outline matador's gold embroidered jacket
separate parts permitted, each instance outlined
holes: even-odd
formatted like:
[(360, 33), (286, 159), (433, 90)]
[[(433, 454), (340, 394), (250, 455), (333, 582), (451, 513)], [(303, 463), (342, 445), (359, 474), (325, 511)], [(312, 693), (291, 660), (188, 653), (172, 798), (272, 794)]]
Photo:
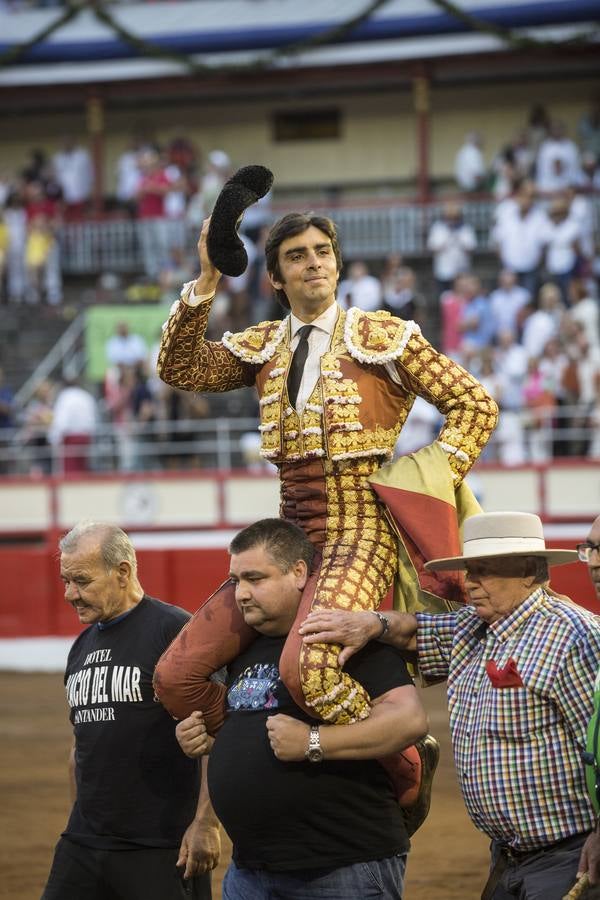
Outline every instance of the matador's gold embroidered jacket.
[[(261, 454), (276, 464), (320, 457), (336, 460), (374, 456), (389, 459), (393, 454), (395, 442), (417, 395), (434, 404), (446, 419), (437, 440), (447, 453), (454, 476), (461, 481), (491, 436), (497, 420), (497, 404), (470, 373), (432, 347), (414, 322), (402, 320), (382, 311), (364, 312), (355, 308), (339, 312), (329, 350), (320, 358), (321, 377), (300, 416), (289, 404), (286, 385), (291, 356), (289, 320), (263, 322), (235, 335), (227, 331), (220, 342), (204, 340), (212, 300), (206, 300), (193, 309), (182, 302), (176, 303), (164, 330), (158, 362), (158, 374), (168, 384), (185, 390), (219, 392), (256, 384), (260, 401)], [(385, 363), (394, 363), (399, 383), (391, 378)]]

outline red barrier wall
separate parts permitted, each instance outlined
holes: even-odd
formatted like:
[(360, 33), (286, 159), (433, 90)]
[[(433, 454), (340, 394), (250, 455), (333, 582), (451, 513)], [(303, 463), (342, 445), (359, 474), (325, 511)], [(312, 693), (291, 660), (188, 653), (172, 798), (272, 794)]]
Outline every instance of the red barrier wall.
[[(0, 548), (0, 592), (2, 599), (0, 605), (0, 638), (52, 635), (65, 636), (76, 634), (80, 629), (74, 612), (64, 600), (56, 553), (44, 548)], [(204, 598), (214, 591), (228, 575), (228, 555), (225, 548), (211, 549), (189, 549), (141, 550), (137, 551), (140, 580), (147, 593), (192, 611), (196, 610)]]
[(0, 636), (4, 637), (58, 634), (56, 618), (56, 585), (58, 581), (57, 565), (46, 548), (12, 548), (0, 549), (0, 592), (2, 599), (0, 606)]
[[(73, 635), (80, 629), (75, 615), (64, 600), (55, 551), (40, 547), (0, 548), (0, 564), (2, 601), (0, 605), (0, 638), (51, 635)], [(139, 549), (138, 554), (140, 579), (147, 593), (192, 611), (228, 576), (228, 555), (225, 548), (195, 549), (170, 548), (166, 549)], [(596, 600), (585, 565), (580, 562), (552, 569), (552, 586), (557, 592), (565, 594), (595, 612), (600, 612), (600, 603)], [(573, 542), (558, 539), (547, 542), (552, 547), (573, 546)], [(389, 607), (389, 597), (384, 606)]]

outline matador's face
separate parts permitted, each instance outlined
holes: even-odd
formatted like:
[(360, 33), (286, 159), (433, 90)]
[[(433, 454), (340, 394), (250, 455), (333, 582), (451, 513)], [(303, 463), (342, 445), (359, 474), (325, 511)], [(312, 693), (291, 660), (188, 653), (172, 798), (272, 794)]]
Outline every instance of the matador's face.
[(301, 318), (310, 320), (318, 315), (334, 302), (339, 274), (335, 255), (330, 238), (316, 226), (311, 226), (303, 232), (283, 241), (279, 248), (278, 259), (281, 281), (270, 274), (271, 282), (274, 288), (285, 292), (293, 313)]

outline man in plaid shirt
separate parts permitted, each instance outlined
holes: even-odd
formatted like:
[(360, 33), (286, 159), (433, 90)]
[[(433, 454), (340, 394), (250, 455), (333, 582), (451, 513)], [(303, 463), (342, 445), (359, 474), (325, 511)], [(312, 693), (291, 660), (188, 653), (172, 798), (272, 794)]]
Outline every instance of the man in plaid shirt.
[[(600, 619), (549, 589), (548, 566), (575, 561), (576, 550), (546, 550), (540, 518), (523, 513), (484, 513), (465, 520), (463, 556), (430, 561), (426, 567), (432, 571), (464, 570), (470, 603), (454, 612), (439, 615), (386, 613), (386, 625), (372, 613), (313, 612), (300, 629), (307, 642), (330, 641), (343, 644), (340, 665), (369, 639), (377, 638), (418, 653), (419, 670), (426, 679), (447, 679), (450, 726), (457, 772), (465, 804), (476, 827), (491, 837), (492, 866), (481, 900), (561, 900), (585, 872), (592, 886), (600, 882), (600, 839), (586, 788), (582, 756), (592, 709), (593, 687), (600, 665)], [(584, 897), (597, 896), (594, 887)]]

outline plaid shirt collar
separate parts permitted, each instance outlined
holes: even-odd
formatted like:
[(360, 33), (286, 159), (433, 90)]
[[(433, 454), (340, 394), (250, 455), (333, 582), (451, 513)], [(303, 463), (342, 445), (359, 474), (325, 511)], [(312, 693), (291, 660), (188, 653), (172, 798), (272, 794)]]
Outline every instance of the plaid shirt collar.
[(509, 615), (489, 625), (489, 628), (499, 642), (503, 643), (515, 636), (524, 626), (529, 618), (538, 611), (543, 603), (545, 595), (544, 589), (540, 587), (531, 594)]

